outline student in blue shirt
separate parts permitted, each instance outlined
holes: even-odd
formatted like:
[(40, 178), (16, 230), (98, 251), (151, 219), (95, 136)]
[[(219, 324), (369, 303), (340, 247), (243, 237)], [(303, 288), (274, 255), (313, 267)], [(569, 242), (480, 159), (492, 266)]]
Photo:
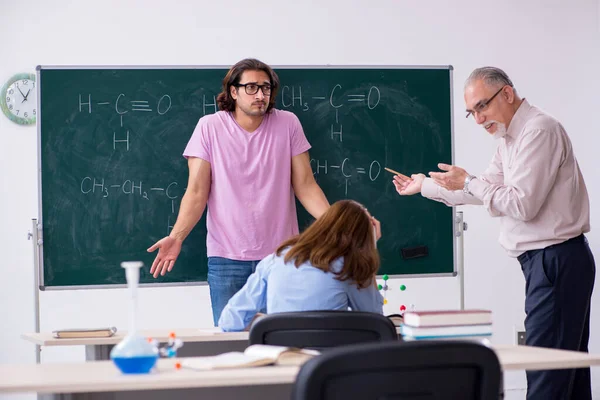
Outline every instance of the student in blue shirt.
[(276, 251), (262, 260), (241, 290), (232, 297), (222, 312), (218, 325), (224, 331), (241, 331), (247, 328), (261, 309), (269, 313), (320, 310), (346, 310), (367, 311), (383, 314), (383, 298), (377, 289), (375, 277), (381, 263), (375, 242), (381, 237), (380, 222), (370, 215), (365, 207), (353, 200), (342, 200), (335, 203), (319, 218), (302, 233), (282, 243)]

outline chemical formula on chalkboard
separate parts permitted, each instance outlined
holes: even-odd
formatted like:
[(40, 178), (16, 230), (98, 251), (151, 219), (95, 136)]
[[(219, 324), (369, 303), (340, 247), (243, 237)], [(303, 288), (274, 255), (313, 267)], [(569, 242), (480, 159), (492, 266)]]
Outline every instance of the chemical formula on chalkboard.
[[(102, 177), (98, 179), (87, 176), (82, 179), (80, 187), (81, 191), (84, 195), (96, 195), (103, 198), (111, 196), (135, 196), (149, 201), (152, 196), (165, 196), (170, 200), (171, 214), (176, 214), (176, 201), (181, 197), (179, 191), (179, 184), (176, 182), (171, 182), (165, 187), (156, 187), (145, 184), (141, 181), (131, 180), (128, 179), (122, 182), (116, 183), (110, 183)], [(170, 215), (167, 224), (167, 236), (173, 226)]]
[[(151, 266), (154, 256), (146, 251), (148, 245), (170, 233), (177, 219), (189, 177), (187, 162), (182, 154), (200, 118), (218, 111), (217, 97), (229, 67), (182, 66), (100, 67), (39, 67), (39, 88), (40, 220), (43, 242), (40, 267), (41, 287), (111, 286), (125, 283), (120, 263), (123, 259), (135, 259)], [(381, 262), (380, 275), (451, 275), (454, 271), (454, 211), (445, 205), (425, 200), (418, 196), (399, 196), (383, 167), (410, 173), (434, 170), (439, 162), (452, 163), (452, 68), (448, 66), (312, 66), (275, 68), (281, 85), (275, 99), (275, 107), (295, 114), (311, 147), (308, 151), (313, 176), (331, 203), (346, 198), (362, 203), (382, 219), (383, 236), (378, 245)], [(141, 270), (140, 284), (184, 284), (206, 281), (208, 276), (206, 242), (208, 235), (204, 215), (190, 232), (173, 272), (157, 279)], [(314, 219), (296, 199), (296, 208), (299, 230), (305, 229)], [(427, 256), (407, 257), (405, 249), (428, 248)], [(234, 169), (237, 160), (228, 160)]]
[[(349, 179), (353, 177), (353, 172), (347, 165), (349, 162), (349, 158), (344, 158), (341, 163), (337, 162), (331, 163), (327, 160), (311, 159), (310, 163), (313, 170), (313, 175), (327, 174), (331, 172), (330, 170), (339, 171), (345, 179), (345, 195), (348, 195)], [(354, 170), (355, 174), (368, 176), (370, 181), (375, 181), (379, 176), (382, 168), (380, 163), (376, 159), (370, 163), (369, 168), (361, 167), (356, 167)]]
[[(297, 105), (301, 107), (304, 112), (311, 110), (309, 101), (304, 101), (308, 98), (317, 102), (328, 101), (331, 107), (337, 110), (344, 105), (344, 99), (340, 99), (336, 98), (336, 91), (341, 90), (343, 86), (339, 83), (334, 85), (328, 96), (314, 95), (310, 96), (306, 95), (303, 98), (302, 90), (302, 86), (283, 86), (281, 90), (281, 104), (283, 108), (295, 107)], [(366, 94), (347, 94), (343, 96), (348, 103), (365, 103), (369, 110), (375, 109), (379, 105), (381, 98), (381, 93), (378, 87), (372, 85)], [(336, 111), (336, 119), (338, 115)]]

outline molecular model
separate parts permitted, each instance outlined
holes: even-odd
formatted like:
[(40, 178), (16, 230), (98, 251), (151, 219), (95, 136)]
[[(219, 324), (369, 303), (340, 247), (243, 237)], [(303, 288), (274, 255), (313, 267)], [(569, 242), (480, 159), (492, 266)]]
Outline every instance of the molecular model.
[(174, 332), (170, 332), (168, 342), (162, 347), (160, 347), (158, 342), (154, 339), (148, 337), (148, 341), (154, 344), (158, 350), (160, 355), (163, 357), (170, 358), (176, 357), (177, 353), (177, 350), (183, 346), (183, 343), (181, 339), (176, 338), (176, 334)]
[[(383, 290), (384, 304), (385, 306), (388, 302), (387, 297), (387, 291), (392, 289), (388, 286), (387, 280), (388, 282), (389, 277), (386, 273), (382, 277), (383, 281), (384, 281), (383, 285), (379, 284), (377, 285), (379, 291)], [(401, 316), (407, 309), (408, 308), (404, 305), (400, 305), (399, 310)], [(407, 286), (403, 284), (399, 287), (400, 291), (405, 291)], [(410, 311), (413, 311), (415, 308), (414, 304), (410, 304)]]
[(384, 305), (386, 305), (388, 301), (387, 300), (387, 292), (389, 288), (387, 284), (387, 281), (389, 278), (387, 274), (385, 274), (384, 276), (383, 274), (384, 285), (378, 284), (378, 290), (383, 290), (384, 292), (383, 296), (384, 298)]

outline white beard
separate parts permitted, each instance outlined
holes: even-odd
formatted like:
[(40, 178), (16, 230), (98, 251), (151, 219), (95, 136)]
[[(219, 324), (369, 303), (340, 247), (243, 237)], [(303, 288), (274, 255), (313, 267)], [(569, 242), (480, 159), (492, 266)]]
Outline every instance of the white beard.
[(500, 123), (496, 121), (490, 121), (488, 122), (492, 122), (496, 124), (496, 132), (491, 136), (496, 140), (497, 140), (505, 137), (507, 132), (506, 125), (502, 123)]

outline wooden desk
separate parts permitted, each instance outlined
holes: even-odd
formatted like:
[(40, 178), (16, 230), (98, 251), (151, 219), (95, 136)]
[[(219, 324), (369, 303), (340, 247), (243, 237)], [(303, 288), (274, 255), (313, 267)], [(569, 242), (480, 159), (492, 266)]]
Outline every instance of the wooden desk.
[[(248, 332), (222, 332), (216, 328), (207, 328), (205, 329), (187, 329), (171, 330), (161, 329), (140, 331), (140, 335), (153, 338), (162, 343), (168, 342), (170, 332), (174, 332), (184, 343), (183, 347), (178, 350), (178, 357), (215, 355), (228, 351), (243, 351), (248, 345)], [(68, 346), (81, 345), (85, 346), (86, 361), (109, 360), (112, 348), (126, 336), (127, 332), (119, 330), (114, 336), (105, 338), (58, 339), (53, 337), (51, 333), (31, 333), (21, 334), (22, 338), (40, 346)]]
[[(257, 397), (262, 399), (288, 397), (299, 367), (279, 366), (211, 371), (174, 370), (172, 359), (162, 359), (158, 361), (156, 372), (146, 375), (122, 375), (110, 361), (100, 361), (83, 363), (11, 365), (0, 365), (0, 393), (34, 392), (58, 394), (58, 399), (67, 394), (73, 394), (72, 398), (98, 399), (135, 398), (155, 399), (162, 398), (178, 399), (197, 398), (201, 394), (222, 400), (239, 397), (243, 393), (243, 398), (254, 398), (250, 391), (255, 390)], [(503, 370), (524, 370), (577, 368), (600, 365), (600, 355), (592, 355), (577, 352), (520, 346), (498, 345), (493, 347), (499, 358)], [(221, 389), (224, 393), (213, 389)]]
[(136, 400), (175, 399), (179, 400), (206, 399), (232, 400), (241, 398), (254, 400), (290, 398), (292, 384), (300, 367), (268, 367), (211, 371), (175, 370), (173, 359), (159, 359), (155, 372), (145, 375), (122, 375), (111, 361), (97, 361), (81, 363), (16, 365), (0, 365), (0, 398), (3, 393), (13, 393), (36, 392), (40, 400), (114, 400), (121, 399)]
[[(186, 329), (172, 330), (160, 329), (139, 331), (143, 337), (151, 337), (162, 343), (168, 342), (170, 332), (174, 332), (184, 343), (184, 346), (178, 350), (178, 356), (184, 357), (195, 356), (206, 356), (219, 354), (229, 351), (243, 351), (248, 345), (248, 332), (222, 332), (217, 328), (207, 328), (203, 329)], [(119, 331), (112, 337), (104, 338), (58, 339), (54, 338), (51, 333), (31, 333), (21, 334), (22, 338), (40, 346), (68, 346), (81, 345), (85, 346), (86, 361), (110, 360), (110, 350), (124, 338), (127, 332)]]
[(561, 369), (582, 368), (596, 365), (600, 365), (600, 354), (591, 354), (579, 352), (536, 347), (527, 346), (505, 345), (491, 345), (498, 357), (503, 371), (512, 370), (544, 370)]

